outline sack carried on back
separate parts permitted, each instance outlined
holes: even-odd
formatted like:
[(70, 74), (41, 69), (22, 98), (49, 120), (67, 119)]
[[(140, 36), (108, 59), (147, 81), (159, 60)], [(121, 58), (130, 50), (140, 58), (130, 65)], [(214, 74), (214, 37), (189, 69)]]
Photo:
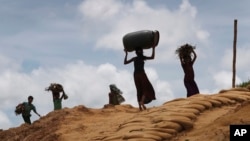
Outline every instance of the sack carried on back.
[(23, 108), (25, 108), (23, 104), (21, 103), (22, 104), (18, 104), (15, 109), (15, 114), (18, 115), (24, 112), (25, 109)]
[(61, 84), (55, 83), (51, 83), (51, 85), (47, 88), (44, 90), (48, 91), (61, 92), (63, 92), (63, 86)]

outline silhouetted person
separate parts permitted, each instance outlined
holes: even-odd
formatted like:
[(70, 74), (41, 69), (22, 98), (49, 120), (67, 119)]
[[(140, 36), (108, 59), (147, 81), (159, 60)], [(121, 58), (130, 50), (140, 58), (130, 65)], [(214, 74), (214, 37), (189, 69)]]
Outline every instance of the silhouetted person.
[(28, 102), (24, 102), (22, 103), (24, 107), (24, 111), (22, 112), (22, 116), (25, 123), (31, 124), (31, 119), (30, 121), (31, 114), (30, 113), (32, 109), (34, 113), (35, 113), (40, 117), (41, 117), (40, 114), (38, 114), (35, 107), (32, 103), (33, 101), (33, 97), (31, 96), (28, 97)]
[[(52, 93), (53, 98), (54, 110), (58, 110), (62, 109), (62, 101), (63, 97), (65, 99), (69, 98), (68, 97), (65, 93), (62, 85), (60, 84), (53, 83), (47, 88), (46, 89), (47, 91), (51, 91)], [(62, 92), (62, 94), (60, 97), (60, 93)]]
[(145, 60), (154, 59), (155, 55), (155, 46), (153, 46), (152, 49), (152, 55), (149, 57), (143, 55), (143, 49), (139, 47), (137, 47), (135, 51), (137, 56), (127, 60), (127, 57), (128, 53), (126, 49), (124, 50), (125, 52), (124, 64), (128, 64), (132, 62), (134, 62), (134, 80), (137, 91), (137, 100), (139, 105), (139, 109), (142, 110), (146, 110), (146, 108), (144, 104), (147, 104), (156, 99), (155, 96), (155, 92), (152, 85), (148, 79), (148, 78), (145, 72), (144, 67)]
[(193, 58), (192, 59), (191, 54), (189, 55), (184, 56), (180, 56), (181, 65), (183, 69), (184, 73), (184, 84), (186, 88), (187, 92), (187, 97), (190, 97), (191, 96), (199, 93), (199, 90), (197, 85), (194, 79), (195, 75), (194, 74), (193, 65), (197, 57), (197, 56), (193, 49), (192, 49), (191, 53), (193, 54)]
[(121, 94), (122, 94), (122, 91), (115, 86), (117, 85), (112, 84), (108, 86), (110, 87), (109, 97), (109, 104), (114, 105), (119, 105), (123, 102), (125, 101), (125, 100)]

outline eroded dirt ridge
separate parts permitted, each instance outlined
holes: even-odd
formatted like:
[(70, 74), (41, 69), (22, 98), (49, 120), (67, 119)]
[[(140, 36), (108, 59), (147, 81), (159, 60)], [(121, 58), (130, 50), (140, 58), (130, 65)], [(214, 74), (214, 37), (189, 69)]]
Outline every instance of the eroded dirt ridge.
[[(220, 91), (218, 94), (208, 95), (201, 94), (186, 98), (180, 98), (164, 103), (162, 106), (149, 108), (149, 109), (140, 113), (137, 108), (126, 104), (114, 106), (109, 106), (99, 109), (93, 109), (80, 105), (73, 108), (65, 108), (61, 110), (51, 112), (36, 121), (31, 125), (22, 124), (21, 126), (0, 131), (0, 141), (70, 141), (74, 140), (89, 141), (166, 141), (193, 140), (191, 141), (205, 140), (209, 137), (217, 137), (212, 140), (221, 141), (225, 141), (229, 140), (229, 130), (228, 125), (232, 122), (231, 120), (225, 121), (233, 115), (238, 122), (236, 123), (250, 123), (249, 114), (247, 114), (250, 108), (250, 93), (249, 89), (237, 88), (238, 89), (224, 90)], [(224, 124), (223, 128), (219, 129), (217, 125), (207, 131), (204, 128), (211, 126), (216, 122), (220, 124)], [(195, 135), (204, 135), (205, 136), (199, 137)], [(241, 117), (243, 118), (237, 118), (236, 116)]]
[(187, 130), (192, 129), (195, 123), (197, 118), (201, 113), (214, 108), (233, 105), (237, 107), (246, 101), (249, 101), (250, 97), (250, 93), (248, 89), (233, 89), (231, 90), (222, 90), (219, 94), (209, 95), (196, 95), (189, 98), (182, 98), (167, 102), (162, 106), (157, 108), (153, 108), (148, 111), (143, 112), (138, 114), (133, 118), (123, 123), (118, 127), (116, 132), (105, 136), (103, 138), (104, 141), (117, 141), (121, 140), (132, 141), (158, 141), (169, 140), (176, 136), (177, 134)]

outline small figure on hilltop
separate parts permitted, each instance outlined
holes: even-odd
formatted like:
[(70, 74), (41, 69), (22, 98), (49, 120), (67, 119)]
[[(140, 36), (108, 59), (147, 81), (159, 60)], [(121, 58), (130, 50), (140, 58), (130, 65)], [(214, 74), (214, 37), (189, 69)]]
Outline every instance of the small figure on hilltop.
[(115, 84), (111, 84), (110, 86), (109, 84), (110, 89), (109, 96), (109, 104), (114, 105), (119, 105), (126, 100), (124, 98), (122, 95), (122, 91), (118, 88), (117, 88)]
[(182, 67), (184, 72), (184, 84), (186, 88), (187, 92), (187, 97), (189, 97), (191, 96), (199, 93), (199, 90), (197, 85), (194, 79), (195, 75), (194, 72), (193, 65), (197, 57), (197, 56), (194, 50), (195, 48), (195, 47), (188, 44), (184, 44), (186, 45), (183, 45), (176, 50), (177, 55), (178, 54), (181, 64)]
[(132, 58), (129, 60), (127, 60), (128, 51), (125, 49), (124, 48), (125, 53), (124, 64), (128, 64), (132, 62), (134, 62), (134, 80), (137, 91), (137, 99), (139, 106), (139, 108), (142, 112), (142, 110), (146, 110), (146, 106), (143, 104), (147, 104), (156, 99), (155, 97), (155, 93), (154, 89), (147, 76), (144, 69), (144, 61), (147, 60), (154, 59), (155, 55), (155, 46), (153, 46), (152, 49), (152, 54), (150, 57), (146, 56), (143, 55), (143, 50), (141, 47), (137, 47), (135, 50), (137, 56)]
[(31, 120), (30, 119), (31, 115), (30, 113), (32, 109), (34, 113), (35, 113), (40, 117), (41, 117), (40, 114), (38, 114), (34, 105), (32, 104), (33, 100), (33, 96), (29, 96), (28, 98), (28, 102), (24, 102), (20, 104), (17, 106), (15, 111), (17, 115), (20, 114), (22, 114), (23, 119), (25, 123), (30, 124), (31, 124)]
[[(62, 85), (60, 84), (55, 83), (51, 83), (51, 85), (47, 88), (44, 90), (48, 91), (52, 91), (53, 100), (54, 106), (54, 110), (58, 110), (62, 109), (62, 99), (65, 99), (65, 101), (68, 97), (65, 93)], [(62, 92), (62, 94), (60, 97), (60, 93)]]

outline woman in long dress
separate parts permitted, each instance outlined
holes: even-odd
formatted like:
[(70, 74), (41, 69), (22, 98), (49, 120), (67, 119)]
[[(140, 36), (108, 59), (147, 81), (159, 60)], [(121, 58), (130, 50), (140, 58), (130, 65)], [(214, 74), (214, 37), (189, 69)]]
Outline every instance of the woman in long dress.
[(127, 59), (128, 52), (125, 48), (125, 53), (124, 64), (128, 64), (132, 62), (134, 62), (134, 80), (137, 91), (137, 99), (139, 106), (139, 108), (142, 112), (142, 110), (146, 110), (146, 106), (143, 104), (147, 104), (156, 99), (155, 97), (155, 93), (154, 89), (147, 76), (144, 69), (145, 60), (147, 60), (154, 59), (155, 55), (155, 46), (153, 46), (152, 49), (152, 55), (148, 57), (143, 55), (143, 49), (139, 47), (136, 48), (136, 56), (128, 60)]

